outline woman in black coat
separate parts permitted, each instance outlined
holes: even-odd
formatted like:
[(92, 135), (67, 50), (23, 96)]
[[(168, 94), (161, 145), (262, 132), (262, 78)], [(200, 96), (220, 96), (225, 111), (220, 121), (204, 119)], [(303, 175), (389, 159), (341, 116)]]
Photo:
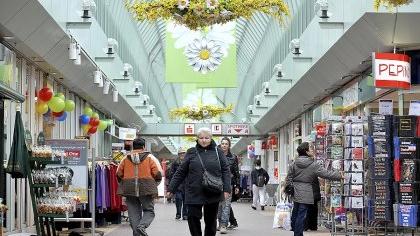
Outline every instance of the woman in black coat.
[[(218, 148), (212, 138), (211, 130), (207, 128), (200, 128), (197, 135), (198, 138), (196, 147), (190, 148), (187, 152), (184, 160), (173, 176), (169, 186), (168, 197), (173, 195), (176, 191), (179, 185), (185, 180), (185, 203), (188, 207), (188, 223), (190, 232), (192, 236), (202, 236), (201, 223), (202, 213), (204, 207), (205, 236), (216, 236), (218, 206), (220, 201), (230, 196), (231, 188), (231, 182), (229, 166), (226, 158), (222, 151)], [(200, 156), (204, 166), (209, 173), (222, 179), (223, 183), (223, 191), (219, 194), (213, 194), (205, 191), (202, 186), (204, 169), (200, 161)]]

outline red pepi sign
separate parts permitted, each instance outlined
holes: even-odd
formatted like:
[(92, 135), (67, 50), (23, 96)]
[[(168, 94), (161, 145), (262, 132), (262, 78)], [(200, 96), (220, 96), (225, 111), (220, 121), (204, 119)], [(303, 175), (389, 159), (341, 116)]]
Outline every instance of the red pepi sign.
[(384, 53), (373, 53), (372, 59), (374, 59), (372, 64), (373, 66), (373, 72), (375, 80), (375, 87), (384, 88), (391, 88), (410, 89), (411, 83), (411, 76), (410, 57), (406, 55), (402, 54)]

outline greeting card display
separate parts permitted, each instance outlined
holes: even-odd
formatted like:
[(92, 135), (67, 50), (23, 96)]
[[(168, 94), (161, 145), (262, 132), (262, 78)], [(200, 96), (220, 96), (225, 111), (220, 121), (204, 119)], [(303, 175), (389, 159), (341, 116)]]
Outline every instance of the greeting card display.
[(416, 135), (417, 121), (417, 117), (415, 116), (395, 116), (394, 118), (395, 128), (395, 132), (396, 132), (398, 137), (415, 137)]
[(417, 159), (419, 158), (419, 154), (418, 150), (420, 150), (419, 147), (419, 143), (420, 143), (418, 138), (408, 137), (400, 137), (399, 140), (399, 150), (400, 158), (410, 158)]
[(414, 183), (400, 183), (399, 186), (399, 202), (403, 204), (407, 204), (410, 205), (414, 204), (418, 204), (418, 184)]
[(412, 182), (416, 181), (417, 173), (417, 160), (413, 159), (402, 159), (401, 162), (401, 181), (404, 182)]
[(351, 196), (363, 196), (363, 185), (350, 185), (351, 187)]
[(338, 208), (342, 206), (342, 195), (332, 195), (331, 198), (331, 207), (334, 208)]
[(362, 197), (351, 197), (351, 208), (356, 209), (362, 209), (364, 206), (364, 198)]
[(363, 160), (364, 157), (363, 152), (364, 154), (364, 149), (362, 148), (354, 148), (352, 149), (351, 150), (351, 155), (352, 159), (357, 160)]
[(391, 115), (385, 115), (372, 113), (368, 118), (369, 135), (372, 136), (392, 137), (392, 125), (393, 119)]

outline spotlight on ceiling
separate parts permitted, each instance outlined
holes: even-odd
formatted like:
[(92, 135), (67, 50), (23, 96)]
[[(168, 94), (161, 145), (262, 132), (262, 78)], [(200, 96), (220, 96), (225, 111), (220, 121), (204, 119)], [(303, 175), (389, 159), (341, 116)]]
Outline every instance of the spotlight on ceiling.
[(118, 43), (115, 39), (111, 38), (108, 38), (107, 43), (107, 52), (105, 52), (109, 55), (115, 54), (115, 52), (118, 48)]
[(95, 4), (94, 0), (83, 0), (82, 5), (82, 9), (83, 13), (81, 17), (84, 19), (88, 19), (92, 17), (92, 12), (94, 12), (96, 8), (96, 2)]
[(322, 19), (326, 19), (330, 17), (330, 13), (328, 11), (328, 0), (317, 0), (315, 4), (315, 8), (320, 10), (316, 10), (318, 16)]
[(301, 54), (300, 47), (300, 40), (297, 38), (296, 38), (292, 40), (289, 45), (289, 49), (291, 50), (292, 54), (296, 55), (300, 55)]

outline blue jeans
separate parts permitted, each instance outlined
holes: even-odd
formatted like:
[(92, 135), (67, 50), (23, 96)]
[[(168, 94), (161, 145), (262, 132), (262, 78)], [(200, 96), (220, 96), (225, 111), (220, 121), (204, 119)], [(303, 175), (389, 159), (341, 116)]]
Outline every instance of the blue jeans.
[(294, 236), (303, 236), (304, 226), (305, 221), (308, 209), (311, 205), (300, 203), (295, 202), (294, 205), (291, 218), (291, 225), (292, 229), (294, 232)]
[(221, 202), (219, 204), (218, 214), (219, 224), (221, 226), (227, 227), (229, 222), (230, 217), (231, 205), (231, 194), (228, 198)]
[(182, 216), (185, 217), (187, 216), (187, 206), (186, 206), (184, 201), (185, 199), (185, 193), (181, 191), (177, 191), (175, 194), (176, 213), (176, 216), (181, 216), (181, 209), (182, 211)]

